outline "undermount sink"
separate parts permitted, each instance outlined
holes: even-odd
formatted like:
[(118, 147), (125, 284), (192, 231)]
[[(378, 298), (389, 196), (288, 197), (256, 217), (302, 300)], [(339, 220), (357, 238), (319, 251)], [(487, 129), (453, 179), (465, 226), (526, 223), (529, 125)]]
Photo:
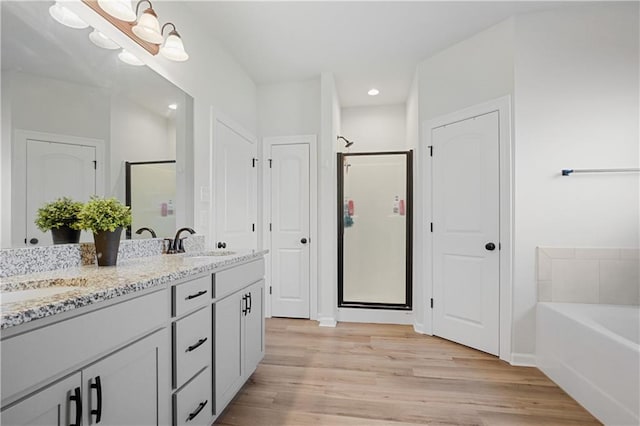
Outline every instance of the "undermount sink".
[(74, 290), (78, 287), (62, 286), (52, 286), (40, 288), (4, 292), (0, 293), (0, 304), (20, 302), (39, 298), (48, 297)]
[(194, 258), (204, 258), (218, 256), (226, 256), (235, 255), (236, 253), (237, 252), (226, 250), (218, 250), (220, 251), (215, 251), (199, 252), (191, 254), (187, 254), (187, 257)]

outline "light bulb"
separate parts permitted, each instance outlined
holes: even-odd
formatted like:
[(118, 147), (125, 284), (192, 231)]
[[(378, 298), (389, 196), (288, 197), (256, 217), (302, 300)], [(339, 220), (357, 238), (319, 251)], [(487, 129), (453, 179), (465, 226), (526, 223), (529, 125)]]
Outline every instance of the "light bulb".
[(188, 60), (189, 56), (184, 49), (184, 45), (178, 33), (174, 29), (169, 35), (160, 49), (160, 53), (169, 60), (181, 62)]
[(136, 35), (145, 41), (155, 44), (160, 44), (164, 41), (160, 30), (160, 26), (156, 15), (152, 8), (148, 8), (142, 15), (135, 26), (131, 29)]
[(130, 0), (98, 0), (98, 4), (100, 8), (110, 15), (120, 20), (128, 22), (134, 22), (136, 19), (136, 15), (132, 7)]

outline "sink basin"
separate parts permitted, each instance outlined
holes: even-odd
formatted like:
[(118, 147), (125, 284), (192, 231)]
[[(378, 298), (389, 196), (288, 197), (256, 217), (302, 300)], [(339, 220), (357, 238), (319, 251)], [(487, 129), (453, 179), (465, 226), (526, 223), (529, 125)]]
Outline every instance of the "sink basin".
[(0, 304), (20, 302), (28, 300), (52, 296), (74, 290), (78, 287), (62, 286), (52, 286), (40, 288), (5, 292), (0, 293)]
[(219, 251), (198, 252), (191, 254), (187, 254), (187, 257), (194, 258), (204, 258), (216, 256), (228, 256), (236, 254), (236, 252), (232, 251), (225, 250), (221, 250)]

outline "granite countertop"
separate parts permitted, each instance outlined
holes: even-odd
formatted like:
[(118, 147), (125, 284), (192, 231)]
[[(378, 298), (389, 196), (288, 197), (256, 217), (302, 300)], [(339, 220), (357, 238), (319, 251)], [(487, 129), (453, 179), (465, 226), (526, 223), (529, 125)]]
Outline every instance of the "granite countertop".
[(11, 292), (59, 287), (71, 288), (66, 291), (20, 301), (10, 302), (0, 301), (0, 329), (5, 329), (60, 313), (147, 289), (164, 285), (172, 281), (227, 266), (241, 263), (262, 257), (268, 251), (264, 250), (239, 250), (232, 255), (220, 256), (198, 256), (198, 252), (185, 255), (161, 255), (127, 260), (112, 267), (85, 266), (4, 278), (0, 279), (0, 297), (4, 295), (8, 297)]

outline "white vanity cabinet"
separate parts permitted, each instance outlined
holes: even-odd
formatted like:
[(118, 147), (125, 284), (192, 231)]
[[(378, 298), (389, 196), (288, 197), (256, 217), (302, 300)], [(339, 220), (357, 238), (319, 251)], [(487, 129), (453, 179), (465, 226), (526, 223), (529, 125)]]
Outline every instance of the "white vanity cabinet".
[(253, 372), (264, 355), (264, 260), (260, 260), (216, 273), (213, 280), (214, 295), (213, 316), (215, 343), (214, 347), (215, 385), (215, 402), (214, 413), (216, 417), (220, 414)]
[(34, 425), (32, 426), (67, 425), (80, 426), (82, 418), (81, 379), (81, 373), (77, 373), (42, 389), (28, 398), (1, 412), (0, 421), (3, 425), (19, 426)]
[(2, 408), (0, 422), (4, 425), (91, 425), (95, 424), (106, 425), (126, 424), (147, 425), (167, 424), (169, 420), (169, 411), (166, 405), (169, 395), (169, 337), (166, 323), (168, 316), (168, 295), (165, 289), (134, 297), (128, 297), (82, 312), (82, 308), (65, 318), (64, 313), (51, 317), (52, 321), (45, 320), (37, 327), (21, 333), (18, 327), (2, 339)]

